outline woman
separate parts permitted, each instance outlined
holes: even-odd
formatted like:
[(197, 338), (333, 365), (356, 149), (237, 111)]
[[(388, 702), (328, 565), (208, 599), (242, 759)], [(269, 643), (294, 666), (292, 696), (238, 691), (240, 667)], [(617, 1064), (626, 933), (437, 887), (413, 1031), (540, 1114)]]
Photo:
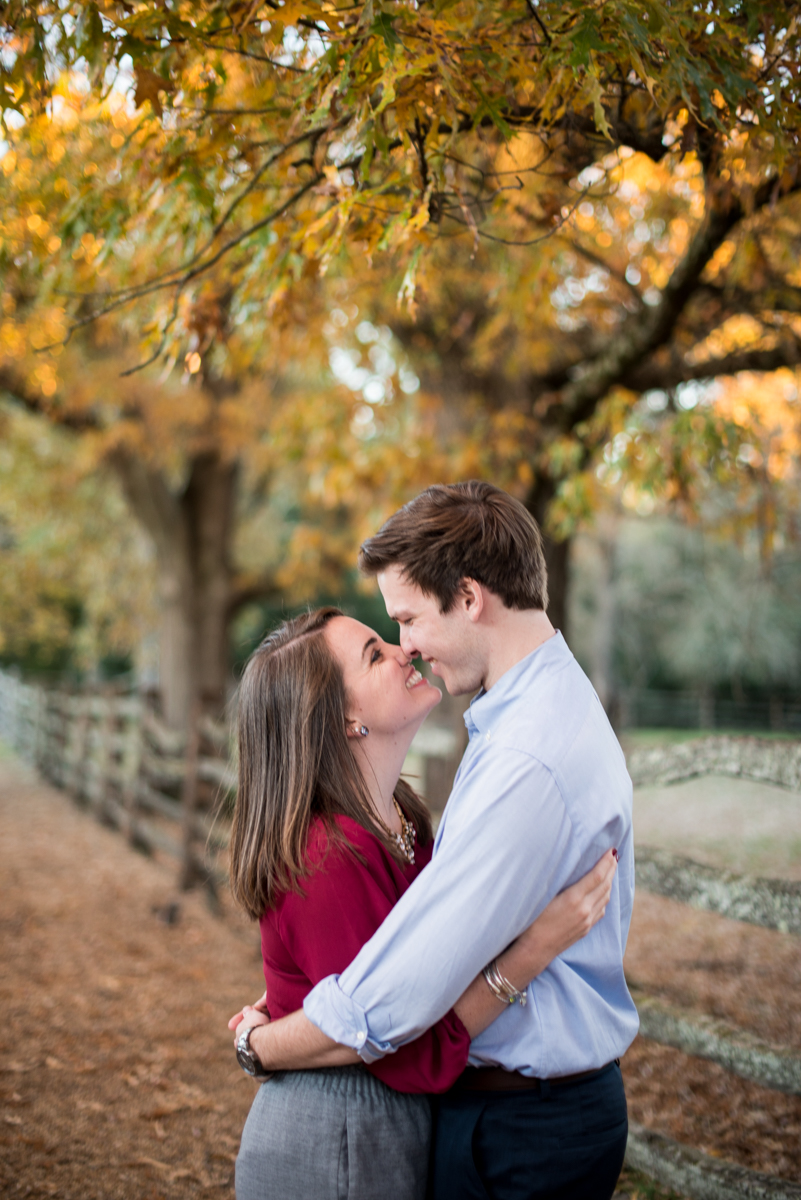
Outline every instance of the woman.
[[(372, 630), (330, 607), (291, 620), (265, 640), (249, 661), (240, 689), (239, 737), (240, 777), (231, 841), (231, 880), (235, 899), (260, 924), (266, 991), (260, 1006), (274, 1019), (298, 1010), (318, 980), (344, 969), (428, 862), (432, 852), (431, 820), (423, 802), (399, 775), (414, 734), (441, 697), (397, 647), (384, 643)], [(553, 958), (587, 932), (604, 911), (614, 869), (611, 851), (589, 876), (554, 900), (535, 923), (474, 981), (449, 1013), (419, 1038), (367, 1067), (354, 1051), (336, 1045), (301, 1062), (306, 1069), (276, 1073), (258, 1092), (245, 1127), (236, 1170), (237, 1200), (301, 1197), (416, 1200), (425, 1194), (431, 1115), (426, 1094), (447, 1090), (466, 1067), (470, 1040), (500, 1015), (504, 1008)], [(270, 1018), (250, 1006), (228, 1024), (252, 1027)], [(240, 1031), (239, 1049), (247, 1059), (249, 1030)]]

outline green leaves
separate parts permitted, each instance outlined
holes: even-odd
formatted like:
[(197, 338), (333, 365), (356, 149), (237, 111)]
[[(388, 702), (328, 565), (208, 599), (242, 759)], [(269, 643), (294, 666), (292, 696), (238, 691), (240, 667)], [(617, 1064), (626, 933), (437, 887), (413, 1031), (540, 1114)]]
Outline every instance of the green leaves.
[(384, 12), (380, 12), (376, 17), (370, 29), (370, 33), (374, 35), (382, 38), (391, 57), (393, 56), (396, 46), (401, 45), (401, 40), (395, 30), (394, 25), (395, 19)]
[(571, 67), (589, 67), (591, 52), (608, 51), (614, 50), (614, 46), (601, 37), (599, 21), (595, 13), (591, 9), (584, 16), (579, 26), (571, 31), (570, 38), (572, 49), (567, 61)]

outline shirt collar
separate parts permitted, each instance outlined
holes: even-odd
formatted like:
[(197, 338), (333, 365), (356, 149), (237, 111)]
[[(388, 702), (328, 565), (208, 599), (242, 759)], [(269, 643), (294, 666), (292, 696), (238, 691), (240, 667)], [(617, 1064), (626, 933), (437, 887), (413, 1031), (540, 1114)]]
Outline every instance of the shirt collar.
[(494, 728), (509, 704), (535, 684), (536, 680), (550, 668), (566, 665), (573, 657), (561, 633), (557, 632), (512, 667), (488, 690), (482, 689), (474, 698), (464, 714), (464, 720), (470, 737), (475, 733), (488, 733)]

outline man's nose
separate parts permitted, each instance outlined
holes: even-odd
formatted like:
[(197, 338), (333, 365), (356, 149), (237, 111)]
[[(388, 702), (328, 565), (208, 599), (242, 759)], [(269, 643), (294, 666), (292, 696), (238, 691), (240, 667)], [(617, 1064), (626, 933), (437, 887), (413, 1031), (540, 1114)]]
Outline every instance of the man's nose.
[(418, 651), (414, 645), (414, 641), (411, 635), (411, 631), (402, 627), (400, 631), (400, 644), (403, 651), (407, 658), (410, 662), (418, 656)]

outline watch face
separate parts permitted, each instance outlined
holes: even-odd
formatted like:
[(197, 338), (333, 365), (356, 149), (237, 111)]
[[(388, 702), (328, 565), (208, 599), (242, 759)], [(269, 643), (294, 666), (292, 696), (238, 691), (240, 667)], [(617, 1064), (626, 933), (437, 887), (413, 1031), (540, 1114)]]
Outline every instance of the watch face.
[(249, 1045), (250, 1028), (244, 1030), (237, 1039), (236, 1048), (236, 1054), (237, 1060), (244, 1071), (251, 1075), (255, 1075), (258, 1069), (256, 1057)]
[(251, 1075), (255, 1075), (257, 1070), (254, 1056), (252, 1052), (238, 1045), (236, 1049), (236, 1054), (237, 1060), (244, 1071)]

